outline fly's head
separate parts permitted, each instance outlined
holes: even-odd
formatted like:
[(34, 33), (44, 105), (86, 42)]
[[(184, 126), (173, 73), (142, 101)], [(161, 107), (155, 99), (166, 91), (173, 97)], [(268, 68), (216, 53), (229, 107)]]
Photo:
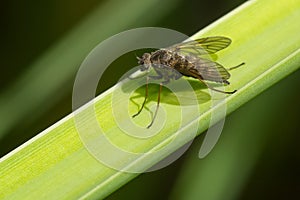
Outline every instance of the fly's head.
[(151, 54), (149, 53), (144, 53), (142, 57), (140, 58), (141, 57), (137, 57), (138, 60), (138, 64), (142, 66), (141, 67), (140, 70), (143, 71), (149, 70), (151, 65), (151, 62), (150, 57), (151, 59)]

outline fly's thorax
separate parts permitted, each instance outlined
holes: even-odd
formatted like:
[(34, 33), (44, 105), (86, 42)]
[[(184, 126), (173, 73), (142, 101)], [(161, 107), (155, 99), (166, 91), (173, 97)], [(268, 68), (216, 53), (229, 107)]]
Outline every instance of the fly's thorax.
[(150, 60), (152, 64), (158, 64), (165, 65), (169, 65), (169, 63), (172, 58), (172, 52), (169, 51), (165, 49), (161, 49), (151, 53), (151, 57)]

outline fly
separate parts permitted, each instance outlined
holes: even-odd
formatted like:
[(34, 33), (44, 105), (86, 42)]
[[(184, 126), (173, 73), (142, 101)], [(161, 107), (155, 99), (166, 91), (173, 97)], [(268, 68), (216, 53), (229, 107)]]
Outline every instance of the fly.
[(207, 84), (205, 81), (211, 81), (228, 85), (231, 83), (228, 80), (230, 76), (229, 70), (239, 67), (246, 63), (242, 63), (236, 66), (226, 69), (220, 64), (204, 57), (204, 56), (213, 54), (229, 46), (231, 42), (231, 38), (220, 36), (214, 36), (194, 40), (176, 44), (167, 48), (160, 49), (150, 53), (144, 53), (141, 58), (137, 57), (139, 66), (141, 64), (141, 71), (149, 71), (152, 67), (158, 75), (154, 76), (147, 76), (147, 79), (145, 93), (145, 97), (142, 105), (138, 112), (131, 117), (135, 117), (139, 115), (143, 109), (148, 97), (148, 80), (150, 79), (162, 80), (160, 83), (156, 108), (154, 115), (151, 122), (146, 128), (150, 128), (155, 120), (159, 107), (161, 90), (163, 85), (168, 83), (172, 80), (176, 80), (183, 76), (191, 77), (197, 79), (204, 84), (210, 89), (221, 93), (232, 94), (238, 90), (230, 91), (225, 91), (217, 89)]

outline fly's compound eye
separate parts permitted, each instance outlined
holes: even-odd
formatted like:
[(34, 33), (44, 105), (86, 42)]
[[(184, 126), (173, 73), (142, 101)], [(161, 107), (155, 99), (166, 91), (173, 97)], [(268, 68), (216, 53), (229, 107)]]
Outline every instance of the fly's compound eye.
[(140, 59), (138, 62), (139, 65), (143, 65), (144, 63), (144, 61)]

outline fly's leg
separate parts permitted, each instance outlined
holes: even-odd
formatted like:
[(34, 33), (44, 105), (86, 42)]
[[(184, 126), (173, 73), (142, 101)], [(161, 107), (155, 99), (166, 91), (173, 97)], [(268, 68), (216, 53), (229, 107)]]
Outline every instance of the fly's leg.
[[(203, 79), (198, 78), (201, 82), (205, 84), (209, 89), (222, 93), (227, 94), (232, 94), (236, 92), (238, 90), (229, 91), (229, 92), (221, 90), (219, 90), (215, 88), (210, 86), (202, 80)], [(245, 64), (244, 62), (238, 65), (227, 69), (228, 70), (232, 70), (240, 67)], [(222, 82), (228, 85), (231, 83), (226, 80), (223, 80)]]
[(153, 117), (151, 123), (146, 127), (149, 128), (152, 126), (152, 125), (157, 115), (159, 107), (161, 95), (162, 89), (163, 84), (166, 84), (170, 82), (170, 80), (168, 79), (166, 80), (161, 83), (160, 84), (159, 91), (158, 95), (157, 104), (154, 116)]
[(162, 75), (160, 74), (157, 76), (147, 76), (146, 80), (146, 84), (145, 97), (142, 105), (138, 112), (132, 116), (133, 118), (139, 115), (143, 109), (147, 100), (148, 96), (148, 83), (150, 78), (154, 80), (157, 80), (162, 78)]
[(157, 115), (159, 107), (160, 101), (160, 97), (162, 89), (162, 85), (164, 84), (160, 83), (159, 91), (158, 96), (156, 108), (155, 113), (150, 124), (146, 127), (149, 128), (152, 126), (152, 125)]
[(148, 97), (148, 85), (149, 77), (146, 78), (146, 82), (145, 97), (143, 103), (141, 107), (137, 113), (132, 116), (133, 118), (140, 114), (144, 107), (147, 99)]
[(147, 76), (150, 78), (154, 80), (158, 80), (163, 78), (164, 77), (160, 74), (156, 75), (158, 76)]
[(204, 81), (202, 79), (198, 78), (198, 80), (199, 80), (203, 83), (210, 89), (221, 93), (228, 94), (232, 94), (236, 92), (238, 90), (230, 91), (225, 91), (217, 89), (209, 85)]
[[(148, 97), (148, 83), (150, 78), (156, 80), (162, 79), (163, 77), (164, 76), (160, 73), (159, 72), (157, 76), (148, 76), (146, 80), (146, 84), (145, 97), (142, 105), (138, 112), (131, 117), (135, 117), (140, 114), (144, 107)], [(166, 84), (171, 80), (167, 79), (166, 80), (161, 83), (160, 83), (158, 96), (156, 108), (154, 115), (151, 122), (147, 127), (148, 128), (150, 128), (153, 124), (158, 112), (160, 101), (162, 89), (162, 87), (164, 83)]]
[(232, 70), (238, 68), (246, 63), (243, 63), (245, 62), (242, 63), (238, 65), (227, 69), (228, 70)]

